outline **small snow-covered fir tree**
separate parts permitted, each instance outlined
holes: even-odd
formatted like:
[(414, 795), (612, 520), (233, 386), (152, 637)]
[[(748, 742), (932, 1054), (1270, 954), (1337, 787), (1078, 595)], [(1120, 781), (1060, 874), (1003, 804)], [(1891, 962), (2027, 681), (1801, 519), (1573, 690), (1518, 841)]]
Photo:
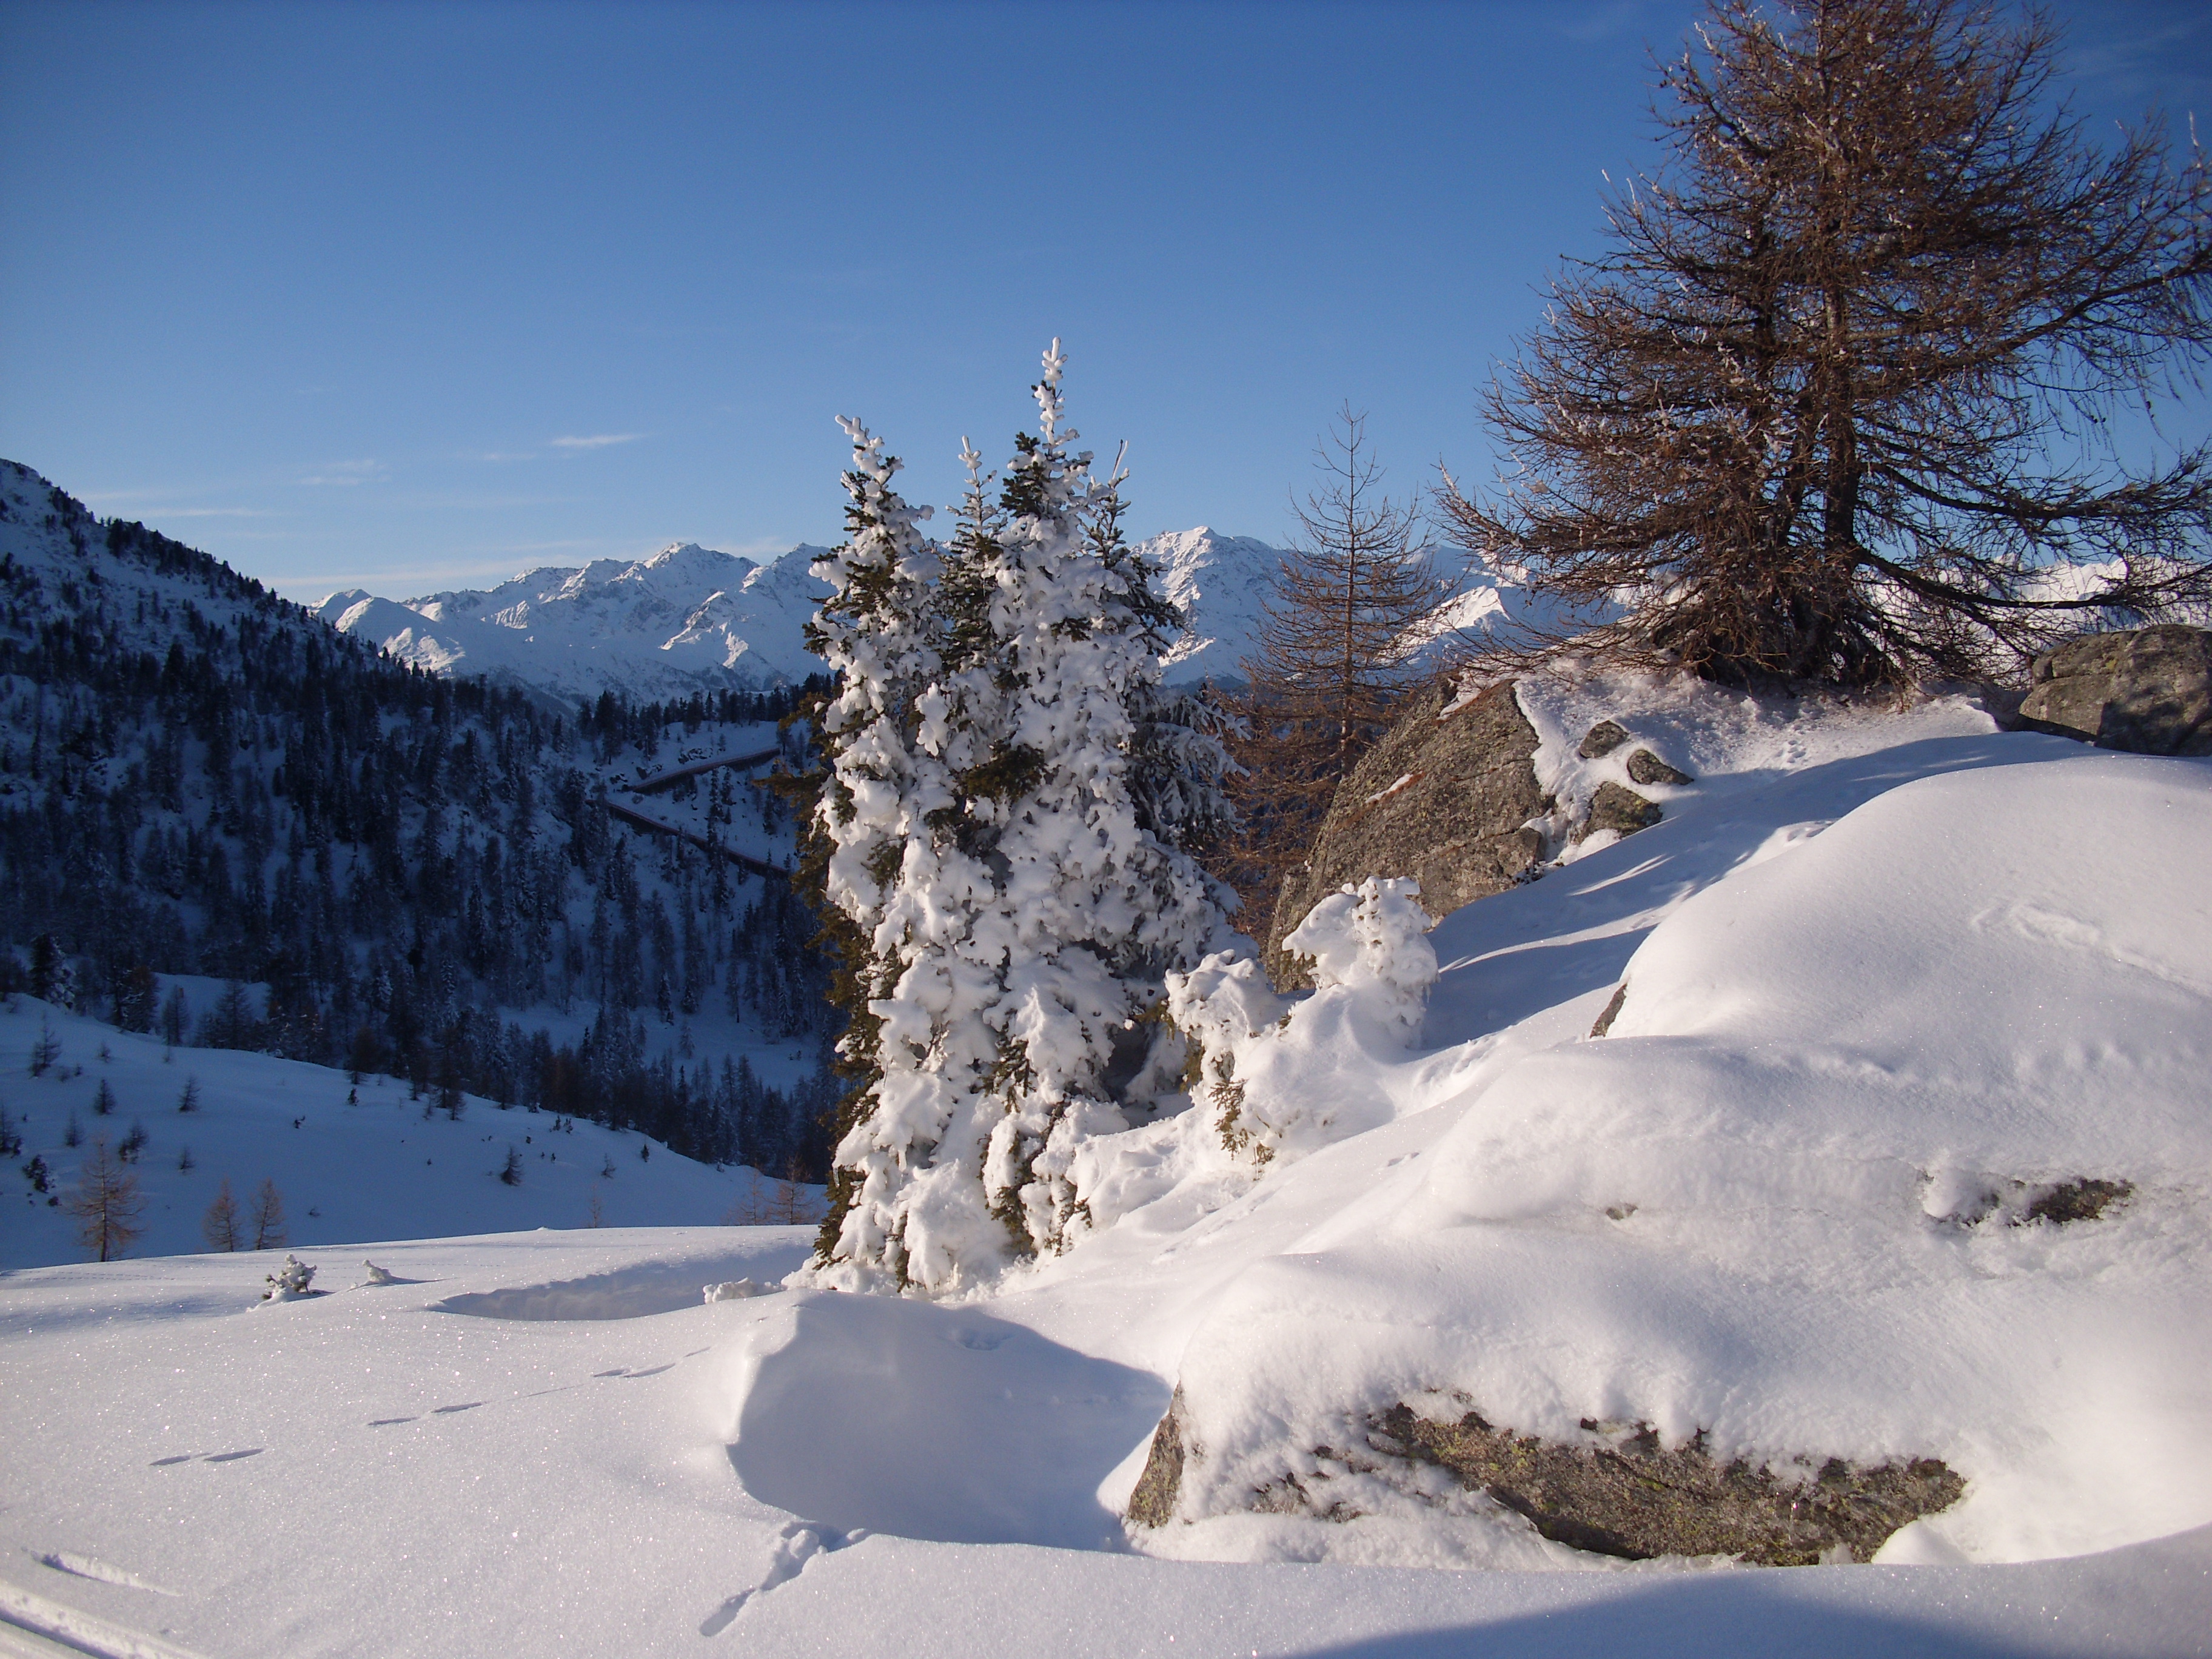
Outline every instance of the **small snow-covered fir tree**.
[(997, 923), (1006, 940), (1000, 1051), (989, 1097), (1000, 1110), (987, 1146), (984, 1187), (1018, 1253), (1056, 1249), (1071, 1223), (1074, 1194), (1065, 1176), (1075, 1146), (1089, 1136), (1127, 1127), (1121, 1108), (1133, 1082), (1160, 1083), (1145, 1062), (1160, 1027), (1140, 1021), (1160, 995), (1164, 972), (1199, 960), (1223, 922), (1215, 890), (1193, 863), (1142, 823), (1133, 772), (1139, 737), (1136, 706), (1154, 703), (1161, 611), (1118, 542), (1120, 471), (1099, 484), (1062, 420), (1060, 381), (1064, 362), (1055, 341), (1036, 390), (1041, 428), (1034, 442), (1018, 442), (1003, 503), (1011, 518), (993, 566), (992, 630), (1005, 696), (1000, 744), (1019, 763), (1001, 775), (994, 851), (1006, 867)]
[(874, 1053), (841, 1139), (816, 1279), (848, 1288), (958, 1289), (990, 1277), (1010, 1258), (1059, 1248), (1081, 1220), (1066, 1170), (1085, 1138), (1127, 1127), (1125, 1109), (1170, 1084), (1156, 1039), (1173, 1032), (1141, 1017), (1160, 999), (1165, 972), (1195, 963), (1224, 923), (1217, 890), (1174, 842), (1188, 805), (1217, 791), (1223, 763), (1196, 732), (1145, 752), (1164, 775), (1152, 781), (1151, 799), (1176, 804), (1165, 816), (1139, 806), (1139, 712), (1161, 724), (1153, 641), (1159, 618), (1136, 562), (1119, 543), (1117, 476), (1097, 484), (1060, 415), (1062, 358), (1055, 341), (1037, 386), (1040, 433), (1019, 437), (997, 508), (988, 507), (972, 448), (967, 519), (930, 603), (940, 673), (915, 696), (897, 866), (882, 858), (875, 888), (830, 889), (844, 916), (874, 922), (872, 963), (883, 990), (866, 1004), (872, 1027), (847, 1054)]

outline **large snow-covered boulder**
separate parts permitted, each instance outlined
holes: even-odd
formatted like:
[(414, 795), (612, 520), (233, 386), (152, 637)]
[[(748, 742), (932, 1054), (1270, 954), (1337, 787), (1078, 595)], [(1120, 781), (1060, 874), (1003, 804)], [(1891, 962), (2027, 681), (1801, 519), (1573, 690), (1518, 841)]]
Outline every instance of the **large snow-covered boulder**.
[[(1611, 1536), (1627, 1554), (1694, 1548), (1776, 1560), (1883, 1551), (1884, 1559), (2004, 1559), (2094, 1550), (2203, 1523), (2212, 1438), (2197, 1380), (2212, 1372), (2212, 768), (2188, 760), (2089, 755), (1928, 776), (1889, 790), (1820, 830), (1781, 836), (1660, 921), (1630, 960), (1608, 1036), (1577, 1041), (1607, 992), (1562, 1006), (1553, 1036), (1461, 1060), (1468, 1082), (1431, 1109), (1454, 1117), (1389, 1195), (1244, 1270), (1213, 1304), (1181, 1355), (1178, 1403), (1144, 1500), (1169, 1552), (1186, 1525), (1419, 1514), (1425, 1537), (1455, 1526), (1549, 1541)], [(1638, 1457), (1690, 1524), (1654, 1534), (1604, 1503), (1604, 1481), (1543, 1477)], [(1715, 1527), (1723, 1498), (1785, 1531), (1778, 1546)], [(1837, 1495), (1884, 1524), (1818, 1532), (1805, 1519)]]

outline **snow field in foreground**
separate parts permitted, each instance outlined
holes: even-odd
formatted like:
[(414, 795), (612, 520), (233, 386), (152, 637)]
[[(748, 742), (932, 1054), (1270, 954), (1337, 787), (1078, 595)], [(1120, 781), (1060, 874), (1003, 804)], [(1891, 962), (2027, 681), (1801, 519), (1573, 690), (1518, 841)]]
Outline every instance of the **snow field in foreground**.
[[(352, 1250), (307, 1252), (329, 1295), (262, 1307), (248, 1261), (219, 1255), (35, 1270), (9, 1278), (0, 1370), (12, 1423), (36, 1425), (0, 1442), (0, 1643), (21, 1628), (91, 1632), (79, 1650), (210, 1656), (816, 1653), (892, 1650), (925, 1659), (1046, 1651), (1073, 1656), (1622, 1652), (1650, 1655), (2196, 1654), (2212, 1613), (2212, 1533), (2102, 1556), (2014, 1566), (1446, 1573), (1351, 1566), (1170, 1562), (1097, 1549), (1038, 1547), (1098, 1501), (1080, 1483), (1162, 1404), (1161, 1386), (974, 1310), (815, 1292), (773, 1296), (593, 1318), (504, 1318), (467, 1313), (537, 1287), (775, 1277), (808, 1243), (800, 1229), (658, 1229), (402, 1243), (368, 1249), (400, 1282), (365, 1289)], [(1008, 1412), (1056, 1401), (1064, 1408), (1012, 1425)], [(792, 1514), (788, 1501), (842, 1504), (830, 1514)], [(917, 1539), (870, 1531), (879, 1522), (914, 1526)], [(838, 1408), (888, 1407), (879, 1421)]]
[[(1893, 726), (1752, 710), (1734, 738), (1703, 696), (1673, 720), (1645, 711), (1638, 735), (1705, 767), (1660, 826), (1448, 920), (1431, 937), (1444, 966), (1419, 1054), (1394, 1058), (1312, 1000), (1279, 1030), (1261, 1018), (1237, 1069), (1305, 1132), (1258, 1181), (1224, 1154), (1199, 1114), (1092, 1148), (1117, 1225), (1000, 1298), (1049, 1332), (1098, 1331), (1102, 1304), (1135, 1314), (1109, 1351), (1172, 1376), (1186, 1391), (1182, 1524), (1139, 1535), (1142, 1547), (1184, 1556), (1513, 1565), (1557, 1556), (1519, 1523), (1417, 1465), (1363, 1469), (1369, 1419), (1397, 1402), (1575, 1443), (1584, 1422), (1653, 1425), (1664, 1443), (1811, 1471), (1825, 1462), (1942, 1457), (1969, 1483), (1965, 1501), (1892, 1540), (1894, 1559), (2002, 1560), (2099, 1549), (2212, 1521), (2212, 1441), (2202, 1406), (2212, 1340), (2206, 1182), (2212, 1135), (2201, 1082), (2212, 1040), (2212, 769), (1996, 732), (1937, 704)], [(2085, 1178), (2128, 1190), (2097, 1220), (2028, 1220), (2037, 1197)], [(1247, 1512), (1291, 1480), (1353, 1522)], [(1625, 972), (1626, 1001), (1605, 1039), (1587, 1035)]]
[[(201, 1655), (593, 1653), (1207, 1654), (2203, 1654), (2212, 1617), (2204, 1392), (2208, 837), (2212, 765), (2099, 755), (1942, 703), (1882, 721), (1694, 695), (1648, 716), (1626, 692), (1610, 713), (1698, 781), (1670, 794), (1663, 823), (1445, 920), (1430, 936), (1441, 972), (1417, 1042), (1340, 1041), (1359, 1020), (1294, 1019), (1272, 1059), (1284, 1116), (1311, 1128), (1262, 1173), (1227, 1156), (1202, 1112), (1115, 1137), (1120, 1218), (1057, 1257), (956, 1305), (795, 1291), (702, 1304), (703, 1285), (776, 1279), (807, 1248), (799, 1229), (610, 1229), (301, 1251), (332, 1295), (258, 1306), (263, 1257), (201, 1256), (38, 1269), (0, 1277), (0, 1620), (88, 1616)], [(1345, 1431), (1346, 1414), (1418, 1389), (1478, 1391), (1494, 1421), (1567, 1431), (1592, 1411), (1764, 1452), (1942, 1455), (1969, 1480), (1966, 1500), (1870, 1566), (1761, 1570), (1575, 1559), (1474, 1505), (1453, 1516), (1378, 1480), (1356, 1522), (1231, 1512), (1124, 1543), (1115, 1522), (1175, 1382), (1202, 1425), (1192, 1492), (1236, 1486)], [(2134, 1183), (2100, 1220), (2015, 1226), (2021, 1188), (2083, 1176)], [(1624, 976), (1630, 989), (1607, 1036), (1587, 1035)], [(356, 1290), (365, 1255), (410, 1283)]]

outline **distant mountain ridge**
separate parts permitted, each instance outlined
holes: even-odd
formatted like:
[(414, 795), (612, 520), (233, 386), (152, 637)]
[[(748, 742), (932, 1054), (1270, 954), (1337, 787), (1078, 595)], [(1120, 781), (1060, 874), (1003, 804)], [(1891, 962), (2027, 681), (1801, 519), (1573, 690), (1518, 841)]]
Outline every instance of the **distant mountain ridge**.
[[(809, 568), (821, 549), (803, 544), (768, 563), (684, 542), (639, 560), (600, 559), (583, 567), (542, 567), (489, 589), (443, 592), (399, 602), (355, 590), (332, 594), (314, 610), (325, 621), (431, 673), (481, 675), (571, 702), (610, 688), (637, 702), (687, 696), (702, 690), (760, 690), (799, 681), (823, 667), (805, 647), (803, 628), (829, 589)], [(1136, 545), (1155, 568), (1154, 586), (1185, 612), (1188, 627), (1160, 659), (1166, 683), (1183, 686), (1241, 680), (1241, 662), (1255, 653), (1264, 604), (1286, 553), (1256, 538), (1223, 535), (1205, 526), (1154, 536)], [(1521, 610), (1519, 589), (1484, 579), (1463, 583), (1426, 649), (1441, 650), (1455, 629), (1479, 631)]]
[(398, 603), (356, 590), (332, 594), (314, 612), (343, 632), (363, 636), (401, 660), (438, 674), (477, 674), (572, 701), (611, 689), (635, 701), (665, 700), (706, 690), (760, 690), (803, 679), (821, 666), (804, 648), (803, 627), (827, 590), (807, 568), (818, 549), (802, 545), (769, 564), (685, 542), (637, 561), (599, 560), (580, 568), (550, 567), (532, 570), (489, 590), (447, 591)]

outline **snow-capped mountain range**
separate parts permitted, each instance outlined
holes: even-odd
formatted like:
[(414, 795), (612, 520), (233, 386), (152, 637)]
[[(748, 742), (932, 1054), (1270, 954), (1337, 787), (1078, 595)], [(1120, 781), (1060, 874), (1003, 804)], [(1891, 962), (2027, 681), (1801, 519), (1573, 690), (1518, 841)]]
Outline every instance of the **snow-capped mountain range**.
[[(488, 591), (453, 591), (398, 602), (351, 589), (325, 599), (315, 613), (343, 631), (364, 636), (400, 659), (439, 674), (479, 674), (570, 701), (610, 688), (636, 701), (684, 696), (702, 689), (757, 690), (799, 680), (823, 666), (805, 647), (803, 626), (829, 590), (809, 568), (821, 549), (803, 544), (767, 563), (683, 542), (642, 559), (534, 569)], [(1239, 679), (1239, 662), (1255, 652), (1263, 604), (1285, 552), (1266, 543), (1201, 527), (1157, 535), (1138, 544), (1154, 568), (1156, 586), (1186, 613), (1188, 627), (1161, 659), (1167, 683), (1179, 686)], [(1520, 611), (1521, 590), (1479, 576), (1465, 582), (1426, 649), (1437, 653), (1458, 630), (1483, 630)]]
[(609, 688), (638, 701), (688, 696), (702, 689), (758, 690), (804, 678), (821, 665), (804, 647), (803, 626), (827, 590), (808, 568), (818, 550), (804, 544), (768, 564), (685, 542), (635, 562), (607, 558), (580, 567), (533, 569), (488, 591), (449, 591), (397, 603), (356, 590), (331, 594), (315, 613), (343, 631), (365, 636), (400, 659), (440, 674), (478, 674), (573, 701)]

